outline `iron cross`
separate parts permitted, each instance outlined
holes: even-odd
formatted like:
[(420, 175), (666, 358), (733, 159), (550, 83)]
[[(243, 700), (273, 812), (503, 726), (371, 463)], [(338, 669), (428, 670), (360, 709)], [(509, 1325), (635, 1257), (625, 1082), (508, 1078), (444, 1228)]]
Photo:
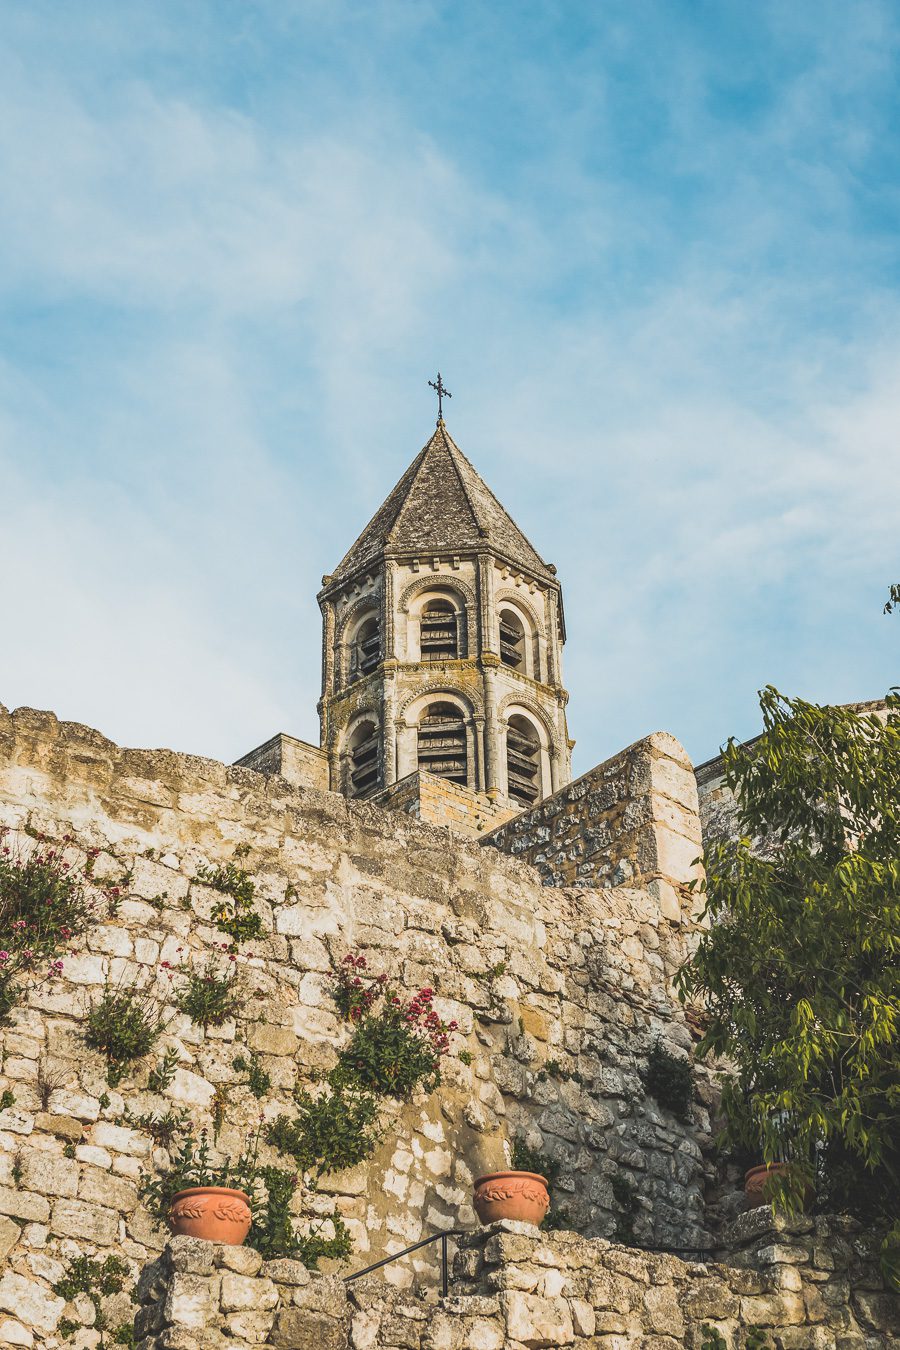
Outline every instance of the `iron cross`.
[(438, 424), (442, 423), (443, 419), (442, 410), (442, 401), (443, 397), (451, 398), (452, 394), (446, 388), (443, 384), (440, 372), (438, 372), (437, 378), (437, 382), (429, 380), (428, 383), (437, 393), (439, 411)]

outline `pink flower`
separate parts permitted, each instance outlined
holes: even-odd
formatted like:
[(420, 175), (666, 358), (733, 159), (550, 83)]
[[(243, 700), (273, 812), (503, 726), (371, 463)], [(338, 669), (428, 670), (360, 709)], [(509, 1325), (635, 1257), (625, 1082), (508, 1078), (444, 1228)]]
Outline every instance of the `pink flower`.
[(9, 952), (5, 950), (0, 951), (0, 962), (5, 962), (9, 960)]

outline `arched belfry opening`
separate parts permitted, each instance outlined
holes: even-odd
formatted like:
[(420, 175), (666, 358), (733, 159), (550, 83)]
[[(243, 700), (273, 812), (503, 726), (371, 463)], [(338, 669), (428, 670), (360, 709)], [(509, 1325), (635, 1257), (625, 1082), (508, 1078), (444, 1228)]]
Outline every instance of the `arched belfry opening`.
[(365, 798), (382, 787), (381, 750), (380, 728), (376, 720), (372, 718), (361, 721), (351, 734), (348, 742), (347, 796), (353, 798)]
[(427, 706), (419, 720), (417, 742), (418, 768), (463, 785), (467, 784), (467, 745), (465, 721), (461, 710), (450, 702), (436, 702)]
[(516, 613), (510, 609), (502, 609), (499, 618), (500, 659), (501, 663), (525, 673), (525, 630), (522, 621)]
[(423, 662), (434, 662), (457, 659), (465, 654), (464, 634), (461, 630), (460, 614), (453, 602), (445, 597), (437, 597), (426, 602), (422, 609), (420, 620), (420, 649)]
[(377, 613), (369, 616), (360, 626), (356, 635), (352, 651), (352, 676), (357, 678), (366, 675), (377, 666), (381, 658), (381, 638), (379, 617)]
[(522, 715), (513, 715), (509, 720), (507, 731), (507, 792), (509, 797), (527, 807), (532, 805), (541, 797), (541, 748), (539, 736), (530, 722)]

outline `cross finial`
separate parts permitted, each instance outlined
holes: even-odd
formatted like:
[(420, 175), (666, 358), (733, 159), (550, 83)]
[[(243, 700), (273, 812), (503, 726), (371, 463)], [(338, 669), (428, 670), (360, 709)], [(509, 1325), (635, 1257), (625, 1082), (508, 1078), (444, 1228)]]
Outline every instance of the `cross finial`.
[(429, 380), (428, 383), (436, 392), (438, 397), (438, 418), (437, 425), (443, 424), (442, 405), (443, 397), (451, 398), (452, 394), (447, 390), (442, 381), (441, 373), (439, 371), (437, 377), (437, 382)]

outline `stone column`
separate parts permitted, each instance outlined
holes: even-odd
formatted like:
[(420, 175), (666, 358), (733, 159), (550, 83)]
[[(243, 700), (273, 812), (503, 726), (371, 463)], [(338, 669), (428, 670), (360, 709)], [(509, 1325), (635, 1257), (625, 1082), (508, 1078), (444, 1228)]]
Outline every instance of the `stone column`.
[(494, 594), (494, 573), (492, 557), (479, 554), (478, 561), (479, 635), (479, 653), (470, 654), (476, 656), (489, 652), (499, 655), (495, 635)]
[(485, 730), (484, 734), (485, 752), (485, 783), (488, 796), (494, 801), (499, 794), (498, 779), (498, 755), (499, 733), (497, 715), (495, 665), (498, 658), (494, 655), (491, 664), (486, 664), (483, 673), (483, 680), (485, 711)]
[(396, 728), (396, 680), (393, 669), (395, 662), (390, 660), (385, 663), (382, 707), (384, 783), (388, 787), (397, 780)]
[(383, 581), (382, 610), (382, 660), (396, 659), (395, 615), (396, 595), (396, 563), (391, 559), (385, 561)]

